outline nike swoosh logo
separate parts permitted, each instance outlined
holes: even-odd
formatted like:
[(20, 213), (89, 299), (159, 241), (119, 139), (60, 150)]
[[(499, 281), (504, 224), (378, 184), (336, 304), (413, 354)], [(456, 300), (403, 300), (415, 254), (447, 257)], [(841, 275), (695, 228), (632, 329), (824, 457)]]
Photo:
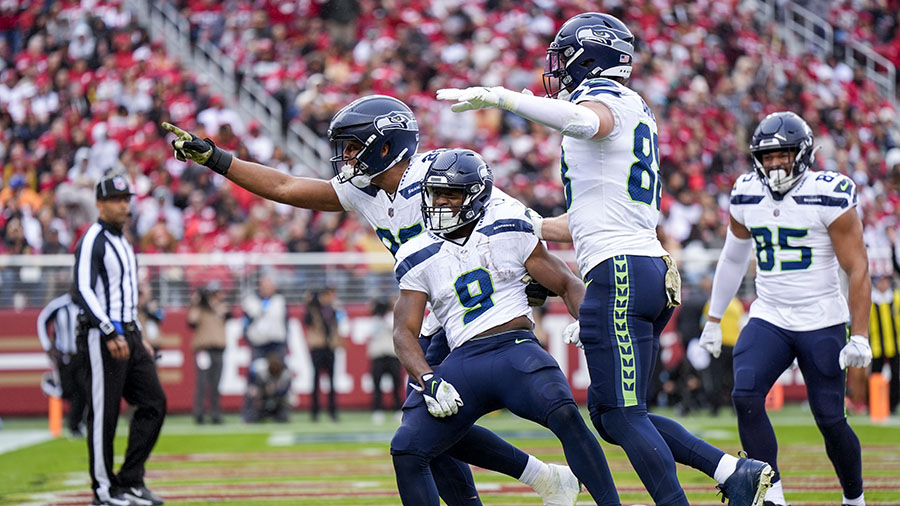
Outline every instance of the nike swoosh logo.
[(528, 338), (524, 339), (517, 339), (515, 340), (515, 344), (519, 344), (525, 342), (532, 341), (532, 339)]
[(135, 496), (142, 497), (143, 495), (142, 491), (134, 488), (131, 488), (132, 492)]
[(843, 190), (847, 189), (847, 188), (849, 184), (847, 181), (845, 181), (840, 185), (840, 189)]
[(431, 384), (431, 393), (433, 396), (436, 386), (437, 386), (437, 382), (436, 381), (432, 381)]

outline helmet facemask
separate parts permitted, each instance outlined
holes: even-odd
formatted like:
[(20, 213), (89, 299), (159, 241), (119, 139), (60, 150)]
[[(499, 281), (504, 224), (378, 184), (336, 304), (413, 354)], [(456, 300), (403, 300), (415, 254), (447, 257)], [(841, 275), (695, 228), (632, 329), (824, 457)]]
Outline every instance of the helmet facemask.
[[(359, 188), (364, 188), (370, 185), (372, 176), (369, 174), (368, 165), (364, 160), (368, 157), (371, 147), (371, 143), (374, 139), (374, 135), (368, 139), (369, 143), (364, 143), (354, 136), (344, 136), (336, 135), (332, 139), (334, 154), (330, 159), (334, 171), (337, 176), (340, 183), (350, 182), (355, 186)], [(347, 145), (352, 141), (362, 144), (362, 148), (351, 157), (347, 157)]]
[[(754, 151), (752, 155), (754, 168), (761, 181), (776, 195), (781, 196), (785, 194), (796, 185), (814, 160), (814, 153), (818, 147), (812, 150), (810, 145), (804, 144), (799, 149), (773, 149), (761, 151)], [(768, 153), (778, 152), (785, 151), (791, 154), (789, 162), (774, 166), (767, 166), (763, 164), (763, 156)]]
[[(466, 186), (462, 185), (453, 185), (442, 182), (425, 182), (423, 190), (423, 212), (426, 228), (435, 233), (447, 233), (455, 231), (477, 219), (481, 214), (474, 210), (472, 204), (475, 198), (481, 193), (483, 186), (479, 184)], [(436, 191), (452, 191), (458, 195), (462, 193), (462, 201), (460, 205), (454, 206), (434, 205)]]

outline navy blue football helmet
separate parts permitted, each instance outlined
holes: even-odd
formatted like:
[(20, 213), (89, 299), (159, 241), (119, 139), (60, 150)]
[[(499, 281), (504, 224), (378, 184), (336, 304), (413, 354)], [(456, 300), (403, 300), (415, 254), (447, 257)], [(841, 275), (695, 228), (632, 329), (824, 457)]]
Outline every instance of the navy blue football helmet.
[[(750, 152), (754, 169), (761, 181), (777, 196), (783, 195), (796, 185), (809, 167), (813, 164), (815, 151), (813, 134), (808, 124), (799, 116), (792, 112), (775, 112), (765, 117), (756, 128), (751, 139)], [(762, 163), (762, 156), (768, 152), (787, 151), (793, 155), (793, 161), (767, 170)]]
[(591, 12), (578, 15), (565, 22), (558, 32), (547, 50), (546, 67), (543, 76), (544, 87), (548, 97), (555, 97), (563, 90), (572, 93), (582, 81), (597, 77), (620, 77), (626, 79), (631, 76), (634, 47), (634, 36), (627, 26), (614, 16), (602, 13)]
[[(480, 218), (490, 197), (493, 186), (493, 176), (490, 167), (478, 153), (467, 149), (451, 149), (440, 153), (430, 166), (422, 182), (422, 212), (426, 227), (433, 232), (451, 232)], [(463, 198), (460, 206), (434, 206), (434, 192), (440, 189), (448, 189), (462, 192)]]
[[(410, 108), (398, 99), (383, 95), (373, 95), (358, 99), (343, 108), (335, 114), (329, 126), (328, 137), (334, 148), (334, 155), (330, 160), (340, 182), (352, 181), (357, 187), (365, 187), (369, 185), (371, 178), (389, 169), (402, 160), (409, 158), (417, 152), (419, 138), (417, 121)], [(349, 159), (345, 150), (349, 141), (356, 141), (363, 147)], [(382, 152), (386, 144), (389, 149), (383, 157)]]

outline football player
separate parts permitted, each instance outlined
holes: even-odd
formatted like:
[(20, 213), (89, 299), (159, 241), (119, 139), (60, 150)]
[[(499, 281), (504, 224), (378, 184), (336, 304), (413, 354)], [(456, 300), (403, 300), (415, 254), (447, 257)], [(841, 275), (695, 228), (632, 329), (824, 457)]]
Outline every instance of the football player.
[[(730, 225), (715, 273), (709, 308), (709, 320), (702, 332), (701, 344), (717, 357), (721, 348), (720, 320), (729, 301), (733, 298), (746, 271), (755, 244), (757, 263), (755, 282), (757, 298), (750, 307), (748, 324), (743, 328), (734, 350), (734, 381), (733, 398), (742, 445), (750, 456), (770, 462), (776, 472), (773, 487), (767, 492), (765, 505), (786, 505), (777, 464), (777, 441), (765, 409), (765, 397), (776, 380), (796, 359), (804, 378), (811, 410), (843, 490), (843, 505), (864, 506), (860, 442), (844, 416), (845, 367), (868, 367), (872, 357), (867, 338), (870, 312), (871, 286), (854, 181), (844, 174), (808, 171), (814, 160), (814, 139), (809, 125), (793, 112), (777, 112), (764, 117), (751, 138), (750, 152), (754, 170), (736, 181), (730, 199)], [(838, 268), (844, 269), (849, 281), (849, 306), (841, 291)], [(847, 339), (848, 318), (851, 332)]]
[[(335, 150), (331, 162), (337, 175), (330, 180), (291, 176), (259, 164), (239, 159), (220, 149), (209, 139), (202, 139), (171, 124), (163, 123), (163, 127), (176, 135), (173, 143), (176, 158), (202, 164), (261, 197), (302, 208), (324, 211), (356, 210), (373, 228), (385, 246), (395, 255), (401, 244), (424, 232), (420, 207), (420, 183), (429, 165), (443, 150), (417, 153), (419, 138), (418, 125), (412, 112), (401, 100), (381, 95), (373, 95), (358, 99), (341, 109), (332, 119), (328, 134)], [(481, 504), (469, 467), (458, 460), (512, 476), (535, 489), (548, 506), (572, 506), (579, 491), (578, 481), (568, 467), (544, 463), (510, 445), (488, 430), (475, 426), (447, 455), (432, 461), (432, 470), (444, 501), (451, 506)], [(424, 350), (427, 346), (429, 363), (439, 364), (449, 351), (442, 333), (430, 318), (420, 340)]]
[[(534, 234), (523, 205), (498, 191), (493, 197), (493, 178), (489, 166), (473, 150), (453, 149), (437, 154), (422, 181), (421, 212), (427, 232), (404, 243), (398, 251), (395, 272), (401, 288), (394, 315), (394, 344), (399, 358), (421, 393), (406, 400), (403, 422), (391, 441), (391, 449), (401, 500), (405, 506), (439, 506), (438, 493), (427, 466), (431, 459), (453, 445), (480, 417), (501, 407), (551, 429), (561, 442), (569, 464), (599, 506), (620, 504), (602, 449), (579, 413), (567, 380), (552, 356), (540, 346), (533, 332), (532, 312), (521, 279), (528, 272), (544, 286), (561, 295), (571, 315), (577, 317), (585, 288), (562, 261), (549, 254)], [(451, 351), (440, 365), (429, 364), (416, 340), (422, 326), (424, 310), (428, 302), (446, 334)]]
[(774, 471), (764, 462), (728, 455), (694, 436), (673, 420), (647, 412), (646, 395), (657, 359), (660, 335), (680, 301), (680, 279), (674, 263), (656, 237), (663, 180), (660, 175), (656, 117), (640, 95), (624, 85), (632, 70), (634, 35), (618, 18), (604, 13), (583, 13), (565, 22), (548, 48), (544, 82), (547, 98), (515, 92), (499, 87), (438, 90), (437, 99), (456, 101), (451, 109), (456, 112), (497, 106), (563, 133), (561, 169), (567, 212), (561, 217), (535, 222), (542, 239), (573, 241), (579, 269), (588, 287), (579, 320), (566, 330), (567, 340), (583, 345), (591, 378), (587, 401), (594, 426), (606, 441), (622, 446), (656, 504), (683, 505), (689, 504), (676, 476), (675, 461), (694, 467), (714, 478), (731, 505), (759, 506)]

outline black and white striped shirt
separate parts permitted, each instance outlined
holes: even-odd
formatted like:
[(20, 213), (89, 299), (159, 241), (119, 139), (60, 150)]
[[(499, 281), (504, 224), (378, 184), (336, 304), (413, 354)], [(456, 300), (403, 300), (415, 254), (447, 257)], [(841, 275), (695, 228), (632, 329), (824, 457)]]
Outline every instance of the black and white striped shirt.
[[(51, 346), (66, 354), (73, 354), (77, 351), (75, 339), (79, 308), (70, 295), (66, 293), (52, 300), (40, 313), (37, 319), (37, 331), (42, 346), (45, 351), (50, 351)], [(47, 330), (49, 321), (53, 321), (55, 337), (52, 344)]]
[(136, 322), (138, 295), (137, 266), (134, 250), (121, 231), (101, 219), (86, 231), (76, 248), (74, 274), (76, 293), (76, 302), (87, 315), (92, 325), (99, 328), (106, 333), (105, 329), (112, 322)]

